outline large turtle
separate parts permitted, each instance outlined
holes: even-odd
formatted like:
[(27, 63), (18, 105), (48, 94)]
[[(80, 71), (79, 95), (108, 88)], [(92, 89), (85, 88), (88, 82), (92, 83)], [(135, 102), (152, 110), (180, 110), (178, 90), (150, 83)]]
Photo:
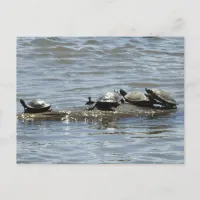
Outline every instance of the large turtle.
[(95, 108), (99, 109), (99, 110), (114, 111), (117, 106), (121, 104), (121, 103), (125, 101), (124, 100), (122, 96), (116, 92), (108, 92), (104, 94), (104, 95), (97, 99), (97, 101), (92, 104), (91, 97), (89, 97), (89, 102), (86, 103), (86, 105), (91, 105), (88, 108), (88, 110), (93, 110)]
[(145, 94), (139, 91), (135, 91), (129, 92), (128, 93), (122, 89), (120, 89), (119, 92), (125, 99), (128, 102), (135, 105), (144, 106), (152, 107), (155, 102), (151, 97), (150, 95), (150, 98), (148, 94)]
[(23, 99), (20, 99), (20, 102), (24, 108), (24, 112), (29, 113), (40, 113), (45, 112), (49, 110), (51, 106), (51, 104), (47, 104), (45, 101), (39, 100), (33, 100), (29, 102), (28, 101), (27, 105)]
[(177, 104), (175, 100), (170, 96), (168, 92), (162, 90), (156, 89), (151, 89), (145, 88), (145, 89), (149, 96), (157, 101), (157, 103), (164, 106), (168, 108), (172, 108), (176, 109), (177, 108)]

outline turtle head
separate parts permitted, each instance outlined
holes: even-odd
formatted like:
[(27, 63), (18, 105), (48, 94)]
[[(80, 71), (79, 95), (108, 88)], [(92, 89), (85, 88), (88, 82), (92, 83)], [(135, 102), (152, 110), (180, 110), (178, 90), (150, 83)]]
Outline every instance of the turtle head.
[(153, 94), (153, 91), (151, 89), (145, 88), (145, 91), (149, 94)]
[(91, 100), (91, 97), (88, 97), (88, 100), (90, 101), (86, 102), (86, 105), (91, 105), (95, 103)]
[(20, 99), (20, 102), (24, 108), (27, 108), (27, 105), (26, 105), (24, 100), (22, 99)]
[(120, 89), (120, 93), (123, 97), (128, 93), (126, 92), (122, 89)]

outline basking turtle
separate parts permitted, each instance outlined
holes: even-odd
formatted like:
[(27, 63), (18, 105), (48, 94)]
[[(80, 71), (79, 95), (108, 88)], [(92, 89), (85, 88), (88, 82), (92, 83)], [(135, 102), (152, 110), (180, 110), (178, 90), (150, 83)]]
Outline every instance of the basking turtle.
[(121, 89), (120, 90), (120, 94), (124, 97), (126, 101), (132, 104), (142, 106), (146, 106), (153, 107), (153, 105), (155, 102), (151, 97), (150, 95), (150, 98), (148, 94), (145, 94), (139, 91), (128, 92), (128, 93), (125, 91)]
[(124, 101), (121, 95), (120, 95), (116, 92), (108, 92), (99, 98), (97, 100), (94, 104), (89, 104), (92, 106), (88, 107), (88, 110), (93, 110), (95, 108), (99, 109), (99, 110), (114, 111), (116, 107), (122, 103), (123, 101), (124, 103)]
[(145, 88), (145, 89), (149, 96), (150, 96), (157, 101), (157, 103), (164, 106), (168, 108), (174, 108), (176, 109), (177, 108), (176, 104), (177, 105), (176, 101), (170, 96), (168, 92), (162, 90), (156, 89), (151, 89)]
[(49, 110), (51, 106), (51, 104), (47, 104), (45, 101), (39, 100), (33, 100), (29, 102), (28, 101), (27, 105), (23, 99), (20, 99), (20, 102), (24, 108), (24, 112), (29, 113), (40, 113), (45, 112)]

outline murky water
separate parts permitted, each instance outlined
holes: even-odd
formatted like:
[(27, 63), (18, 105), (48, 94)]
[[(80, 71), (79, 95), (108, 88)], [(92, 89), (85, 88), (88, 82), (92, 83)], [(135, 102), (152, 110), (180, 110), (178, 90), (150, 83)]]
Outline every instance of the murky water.
[(18, 38), (17, 43), (17, 112), (22, 112), (23, 108), (19, 102), (20, 97), (26, 100), (26, 101), (39, 98), (53, 103), (53, 108), (58, 109), (70, 108), (76, 106), (83, 106), (90, 95), (94, 100), (107, 91), (112, 91), (116, 88), (122, 88), (128, 91), (136, 90), (143, 91), (145, 87), (162, 89), (171, 93), (178, 103), (178, 110), (170, 115), (153, 118), (142, 117), (134, 118), (127, 118), (115, 121), (103, 121), (94, 123), (80, 122), (56, 121), (37, 121), (33, 122), (17, 120), (17, 163), (130, 163), (184, 163), (184, 38), (155, 38), (151, 37), (147, 38), (124, 37), (80, 38), (62, 38), (50, 37), (48, 38)]

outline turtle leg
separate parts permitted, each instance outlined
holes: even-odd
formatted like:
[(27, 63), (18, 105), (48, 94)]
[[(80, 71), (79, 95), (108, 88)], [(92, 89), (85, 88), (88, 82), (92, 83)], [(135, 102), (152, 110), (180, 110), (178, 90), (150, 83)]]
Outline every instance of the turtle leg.
[[(111, 106), (110, 109), (111, 111), (115, 111), (116, 110), (116, 107), (120, 106), (122, 103), (121, 101), (114, 105)], [(124, 102), (123, 102), (124, 103)]]
[(155, 103), (155, 104), (163, 106), (165, 108), (169, 108), (169, 106), (162, 102), (158, 101)]
[(96, 104), (92, 104), (94, 105), (89, 105), (87, 108), (87, 110), (93, 110), (95, 108)]
[(87, 110), (93, 110), (94, 109), (94, 105), (93, 107), (87, 107)]
[(120, 105), (122, 103), (125, 103), (125, 99), (123, 97), (120, 101)]
[(149, 98), (150, 102), (152, 105), (153, 106), (155, 105), (153, 104), (158, 104), (162, 106), (166, 106), (166, 104), (160, 101), (159, 101), (156, 99), (151, 95), (147, 94), (146, 96)]
[(166, 103), (165, 102), (165, 106), (170, 109), (177, 109), (177, 106), (175, 105), (170, 104)]
[(111, 111), (115, 111), (116, 110), (115, 107), (110, 107)]

